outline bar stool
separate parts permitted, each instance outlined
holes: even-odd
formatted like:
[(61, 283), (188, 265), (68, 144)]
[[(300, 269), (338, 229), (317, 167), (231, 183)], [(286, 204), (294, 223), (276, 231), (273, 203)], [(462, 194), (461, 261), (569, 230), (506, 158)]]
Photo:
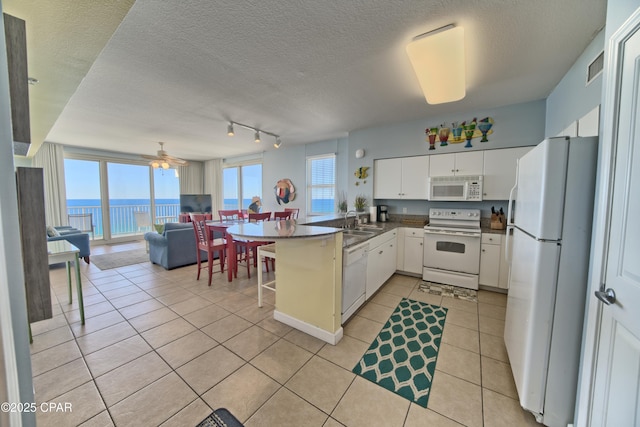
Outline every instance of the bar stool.
[(262, 301), (262, 289), (265, 288), (275, 292), (276, 291), (275, 284), (276, 280), (275, 279), (268, 282), (263, 282), (262, 262), (264, 257), (266, 263), (266, 258), (276, 259), (276, 252), (275, 243), (266, 245), (262, 245), (258, 247), (258, 258), (259, 262), (258, 275), (258, 306), (261, 307), (263, 306)]

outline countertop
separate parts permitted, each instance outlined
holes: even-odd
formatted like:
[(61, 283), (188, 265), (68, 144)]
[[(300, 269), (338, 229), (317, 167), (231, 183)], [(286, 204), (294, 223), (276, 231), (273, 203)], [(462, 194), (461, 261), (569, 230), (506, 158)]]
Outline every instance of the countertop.
[[(319, 237), (343, 232), (343, 246), (348, 247), (362, 243), (382, 233), (401, 227), (416, 228), (421, 228), (425, 226), (414, 222), (408, 223), (395, 221), (391, 222), (380, 222), (363, 224), (353, 228), (342, 228), (344, 224), (344, 215), (336, 213), (327, 215), (302, 218), (296, 220), (280, 221), (270, 221), (259, 223), (240, 223), (228, 228), (228, 232), (234, 236), (248, 239), (273, 241), (285, 238), (308, 238)], [(506, 230), (500, 230), (492, 229), (483, 223), (481, 227), (482, 234), (506, 234)]]
[(341, 228), (337, 228), (324, 226), (317, 226), (305, 224), (301, 224), (295, 220), (283, 220), (281, 221), (268, 221), (257, 223), (239, 223), (228, 228), (227, 232), (235, 237), (244, 238), (254, 240), (263, 240), (274, 241), (280, 239), (301, 238), (311, 238), (330, 235), (343, 231)]

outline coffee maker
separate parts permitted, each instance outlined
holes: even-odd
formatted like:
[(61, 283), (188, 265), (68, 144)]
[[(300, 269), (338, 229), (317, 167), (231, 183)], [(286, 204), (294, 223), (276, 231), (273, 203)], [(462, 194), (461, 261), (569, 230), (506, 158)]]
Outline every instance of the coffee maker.
[(377, 209), (377, 219), (381, 222), (387, 222), (389, 219), (388, 206), (386, 205), (378, 205)]

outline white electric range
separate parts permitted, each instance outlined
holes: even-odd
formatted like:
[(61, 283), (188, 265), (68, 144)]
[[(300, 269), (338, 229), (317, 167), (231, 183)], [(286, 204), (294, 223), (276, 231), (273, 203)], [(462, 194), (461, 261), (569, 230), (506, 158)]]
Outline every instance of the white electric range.
[(481, 242), (480, 209), (453, 209), (431, 208), (429, 212), (429, 224), (424, 227), (424, 241), (423, 280), (468, 288), (477, 290), (480, 265), (480, 248)]

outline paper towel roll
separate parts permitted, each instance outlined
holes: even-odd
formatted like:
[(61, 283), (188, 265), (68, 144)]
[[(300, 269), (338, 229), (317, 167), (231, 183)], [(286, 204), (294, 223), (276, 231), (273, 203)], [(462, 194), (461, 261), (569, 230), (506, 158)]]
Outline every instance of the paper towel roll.
[(370, 222), (373, 223), (377, 222), (377, 207), (375, 206), (370, 206)]

